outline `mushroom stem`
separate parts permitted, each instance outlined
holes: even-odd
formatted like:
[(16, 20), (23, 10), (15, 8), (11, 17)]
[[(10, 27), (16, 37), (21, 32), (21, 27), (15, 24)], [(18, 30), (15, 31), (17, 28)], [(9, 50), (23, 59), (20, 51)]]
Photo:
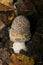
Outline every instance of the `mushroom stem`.
[(13, 47), (12, 47), (15, 53), (19, 53), (21, 49), (22, 50), (27, 51), (27, 49), (24, 42), (14, 42), (13, 45)]

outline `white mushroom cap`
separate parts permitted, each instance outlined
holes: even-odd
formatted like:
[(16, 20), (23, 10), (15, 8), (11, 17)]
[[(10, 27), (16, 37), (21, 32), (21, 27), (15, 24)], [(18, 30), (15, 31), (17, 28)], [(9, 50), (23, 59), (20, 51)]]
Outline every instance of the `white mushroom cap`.
[(17, 16), (14, 20), (12, 24), (11, 28), (9, 32), (10, 40), (14, 42), (15, 41), (19, 41), (17, 40), (21, 41), (25, 41), (23, 42), (28, 41), (29, 41), (31, 36), (30, 29), (30, 23), (28, 19), (24, 16), (20, 15), (21, 16)]

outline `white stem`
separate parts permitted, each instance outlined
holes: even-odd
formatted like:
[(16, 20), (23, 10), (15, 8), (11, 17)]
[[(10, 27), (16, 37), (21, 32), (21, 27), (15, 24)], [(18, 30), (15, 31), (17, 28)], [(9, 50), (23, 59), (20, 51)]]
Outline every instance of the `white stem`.
[(12, 47), (15, 53), (19, 53), (21, 49), (27, 51), (27, 49), (24, 42), (14, 42), (13, 47)]

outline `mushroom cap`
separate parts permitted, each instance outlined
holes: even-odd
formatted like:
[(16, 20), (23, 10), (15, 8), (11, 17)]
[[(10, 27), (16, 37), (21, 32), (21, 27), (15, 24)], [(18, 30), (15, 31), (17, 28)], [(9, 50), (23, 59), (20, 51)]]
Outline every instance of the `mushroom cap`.
[(30, 23), (28, 19), (24, 16), (20, 15), (21, 16), (17, 16), (14, 20), (11, 27), (9, 34), (11, 42), (12, 41), (19, 41), (17, 40), (22, 41), (26, 41), (30, 40), (31, 35), (30, 30)]

